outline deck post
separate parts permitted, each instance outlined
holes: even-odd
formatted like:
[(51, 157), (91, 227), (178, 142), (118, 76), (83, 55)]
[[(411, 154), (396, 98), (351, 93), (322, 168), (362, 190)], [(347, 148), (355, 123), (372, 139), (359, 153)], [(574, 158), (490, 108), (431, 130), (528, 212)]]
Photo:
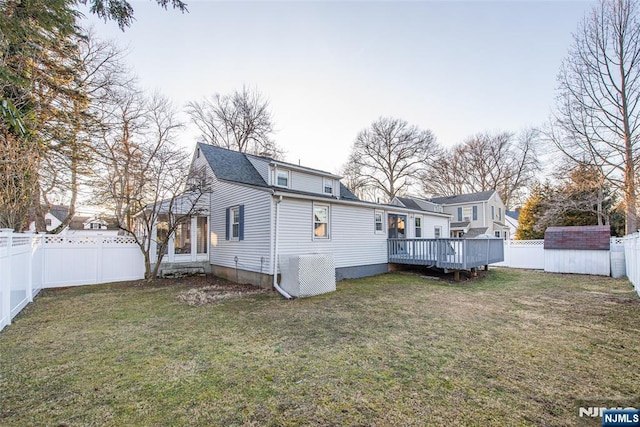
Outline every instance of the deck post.
[(462, 263), (463, 269), (467, 269), (468, 246), (468, 239), (463, 239), (463, 244)]
[(454, 273), (454, 281), (459, 282), (460, 280), (460, 270), (455, 270)]

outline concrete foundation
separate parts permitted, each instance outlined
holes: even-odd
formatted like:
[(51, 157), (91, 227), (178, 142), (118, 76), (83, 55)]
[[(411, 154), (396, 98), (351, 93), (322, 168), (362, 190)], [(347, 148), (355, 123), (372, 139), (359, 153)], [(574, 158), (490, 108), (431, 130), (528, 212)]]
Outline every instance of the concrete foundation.
[(211, 271), (214, 275), (236, 283), (251, 284), (264, 289), (271, 289), (273, 284), (273, 276), (267, 274), (232, 268), (214, 265), (210, 265)]
[[(233, 282), (240, 283), (251, 284), (266, 289), (271, 289), (273, 285), (273, 275), (232, 268), (214, 265), (210, 265), (211, 273), (217, 276)], [(378, 264), (359, 266), (335, 268), (336, 281), (354, 278), (368, 277), (389, 272), (389, 264)]]
[(358, 266), (348, 267), (336, 268), (336, 281), (340, 281), (345, 279), (358, 278), (372, 276), (381, 274), (389, 272), (389, 264), (383, 263), (385, 264), (378, 264)]
[[(164, 276), (163, 272), (168, 270), (173, 271), (183, 269), (186, 271), (191, 270), (196, 270), (202, 268), (207, 274), (212, 272), (211, 266), (208, 261), (197, 261), (195, 262), (163, 262), (160, 267), (158, 271), (158, 277), (163, 277)], [(156, 266), (152, 263), (151, 267), (152, 269)]]

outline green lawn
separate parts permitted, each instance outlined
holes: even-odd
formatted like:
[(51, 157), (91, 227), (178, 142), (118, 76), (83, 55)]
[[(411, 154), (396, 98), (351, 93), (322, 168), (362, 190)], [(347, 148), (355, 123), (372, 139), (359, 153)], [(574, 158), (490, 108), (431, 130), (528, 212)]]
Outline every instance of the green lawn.
[(572, 425), (582, 421), (577, 417), (581, 399), (638, 398), (640, 391), (640, 301), (627, 280), (502, 269), (492, 269), (485, 278), (457, 285), (412, 275), (391, 274), (338, 283), (338, 292), (313, 298), (287, 301), (269, 292), (197, 306), (186, 305), (175, 296), (193, 287), (187, 284), (144, 286), (118, 284), (45, 291), (0, 334), (0, 425), (204, 425)]

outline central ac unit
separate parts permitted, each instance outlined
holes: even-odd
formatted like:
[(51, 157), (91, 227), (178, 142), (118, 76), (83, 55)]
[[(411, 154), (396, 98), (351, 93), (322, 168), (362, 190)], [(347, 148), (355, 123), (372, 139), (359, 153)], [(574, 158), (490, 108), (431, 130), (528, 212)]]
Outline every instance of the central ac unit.
[(281, 260), (280, 266), (281, 276), (281, 282), (280, 287), (294, 297), (307, 297), (321, 294), (336, 291), (335, 268), (332, 254), (306, 254), (284, 257)]

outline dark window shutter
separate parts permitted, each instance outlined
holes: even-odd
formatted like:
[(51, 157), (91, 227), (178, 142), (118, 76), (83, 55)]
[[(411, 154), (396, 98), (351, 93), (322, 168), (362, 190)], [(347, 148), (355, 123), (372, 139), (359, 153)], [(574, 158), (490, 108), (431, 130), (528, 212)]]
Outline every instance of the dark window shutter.
[(477, 212), (478, 214), (477, 206), (473, 206), (472, 210), (473, 210), (472, 218), (473, 220), (477, 220)]
[(244, 240), (244, 205), (240, 205), (239, 208), (239, 240)]
[(462, 220), (462, 208), (460, 207), (459, 206), (457, 210), (458, 216), (458, 221), (461, 222)]
[(230, 208), (226, 208), (225, 225), (225, 240), (229, 240), (230, 236)]

